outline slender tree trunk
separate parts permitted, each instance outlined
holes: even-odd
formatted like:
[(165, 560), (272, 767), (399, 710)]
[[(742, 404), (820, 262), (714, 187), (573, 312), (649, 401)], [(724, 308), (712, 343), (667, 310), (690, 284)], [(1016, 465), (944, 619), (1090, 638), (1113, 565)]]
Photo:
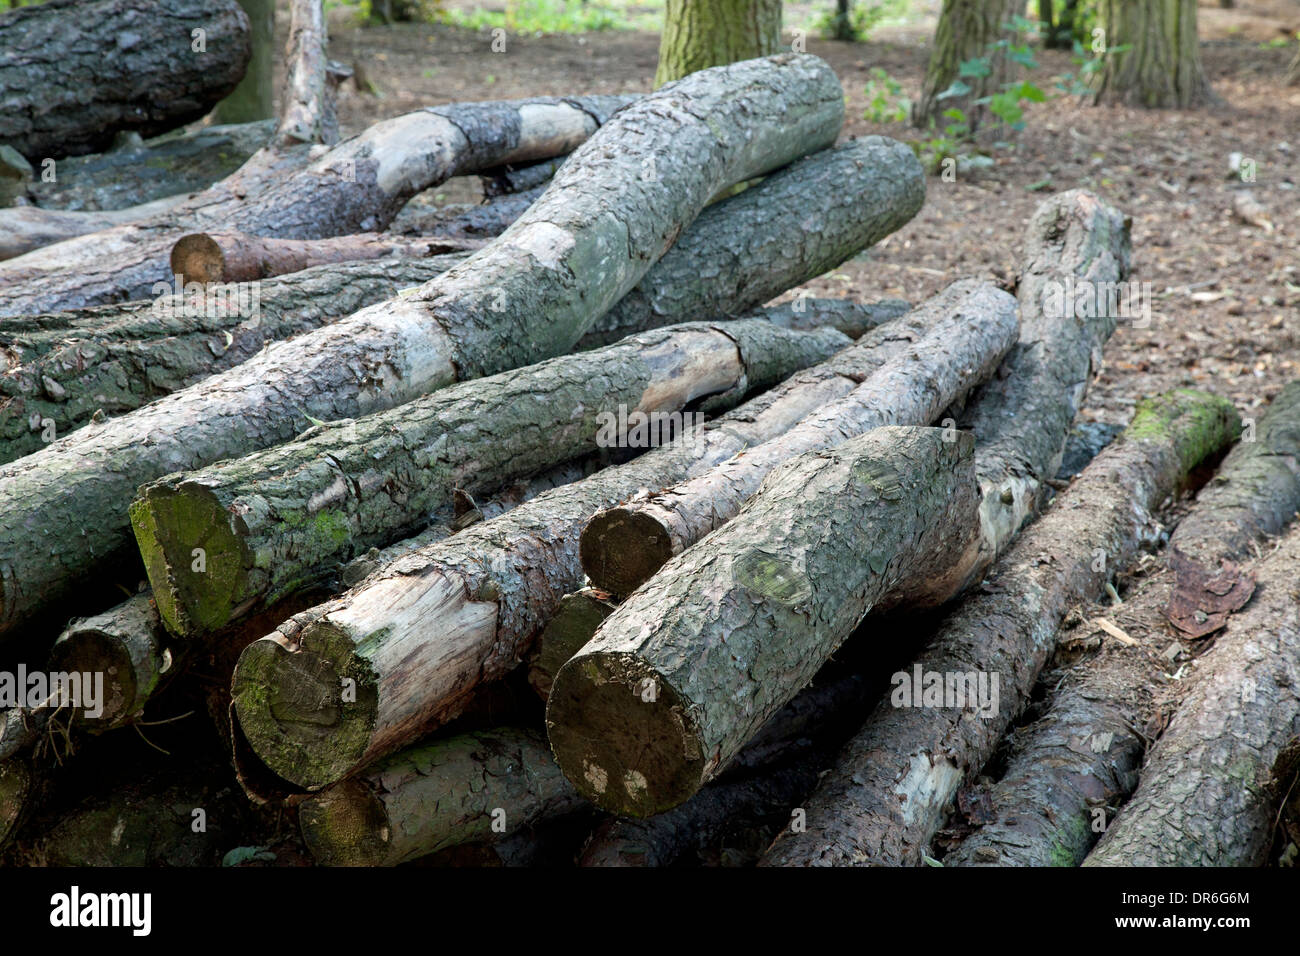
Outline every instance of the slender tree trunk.
[(857, 39), (852, 20), (852, 0), (836, 0), (836, 12), (832, 34), (834, 39), (845, 41), (852, 41)]
[[(972, 132), (981, 125), (987, 108), (975, 105), (976, 100), (999, 91), (1002, 84), (1010, 78), (1013, 65), (992, 45), (1010, 35), (1003, 29), (1014, 15), (1024, 13), (1026, 0), (944, 0), (920, 97), (913, 108), (912, 123), (919, 128), (927, 128), (932, 121), (944, 125), (940, 117), (946, 109), (963, 109)], [(961, 64), (981, 58), (988, 59), (988, 76), (961, 76)], [(940, 98), (958, 79), (972, 89), (968, 94)]]
[(231, 93), (217, 105), (212, 113), (217, 123), (244, 123), (267, 119), (275, 116), (273, 72), (275, 0), (238, 0), (248, 18), (250, 26), (251, 56), (243, 78)]
[(1202, 66), (1197, 30), (1197, 0), (1103, 0), (1101, 10), (1108, 51), (1124, 45), (1131, 47), (1127, 51), (1107, 54), (1095, 98), (1095, 102), (1114, 102), (1149, 108), (1192, 108), (1208, 102), (1212, 94)]
[(1285, 81), (1287, 85), (1300, 85), (1300, 47), (1298, 47), (1296, 53), (1289, 66)]
[(775, 54), (780, 50), (781, 0), (668, 0), (659, 51), (659, 62), (655, 80), (656, 88), (702, 69)]
[(943, 818), (943, 812), (964, 777), (983, 766), (1025, 702), (1054, 645), (1056, 632), (1070, 607), (1102, 596), (1104, 583), (1134, 558), (1141, 543), (1156, 538), (1155, 510), (1185, 485), (1192, 471), (1236, 438), (1241, 422), (1229, 401), (1182, 389), (1143, 403), (1123, 437), (1099, 454), (1045, 514), (1014, 542), (995, 568), (986, 587), (962, 601), (912, 667), (928, 687), (931, 675), (939, 675), (940, 687), (956, 686), (961, 696), (923, 698), (911, 674), (904, 671), (889, 698), (881, 702), (804, 805), (808, 825), (803, 833), (782, 832), (764, 859), (765, 865), (916, 865)]

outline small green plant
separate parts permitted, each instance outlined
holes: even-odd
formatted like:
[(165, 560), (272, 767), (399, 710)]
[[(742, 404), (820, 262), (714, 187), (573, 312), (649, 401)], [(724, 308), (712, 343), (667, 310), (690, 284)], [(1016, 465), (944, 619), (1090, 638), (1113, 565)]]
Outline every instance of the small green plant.
[(851, 7), (846, 23), (837, 8), (829, 9), (816, 16), (812, 27), (825, 38), (864, 42), (881, 23), (889, 19), (904, 16), (909, 12), (908, 0), (879, 0), (872, 2), (858, 1)]
[(611, 8), (574, 0), (508, 0), (505, 11), (490, 11), (475, 7), (473, 11), (443, 10), (438, 17), (439, 22), (471, 29), (490, 29), (503, 28), (518, 34), (578, 33), (635, 28), (637, 24), (621, 17)]
[(909, 114), (911, 101), (904, 95), (902, 85), (883, 68), (876, 67), (871, 70), (872, 79), (866, 84), (865, 91), (868, 106), (863, 117), (875, 123), (905, 122)]

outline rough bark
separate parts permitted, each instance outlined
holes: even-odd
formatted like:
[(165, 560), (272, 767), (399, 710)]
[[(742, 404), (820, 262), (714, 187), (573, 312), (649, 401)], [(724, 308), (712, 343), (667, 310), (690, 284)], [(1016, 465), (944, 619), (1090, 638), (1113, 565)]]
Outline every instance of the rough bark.
[[(37, 166), (46, 158), (104, 151), (118, 130), (133, 130), (152, 136), (200, 118), (238, 84), (250, 58), (249, 21), (235, 0), (88, 0), (51, 0), (47, 3), (11, 10), (0, 19), (0, 137)], [(202, 50), (191, 33), (203, 30)]]
[(1289, 66), (1285, 79), (1286, 85), (1300, 85), (1300, 47), (1298, 47), (1296, 53)]
[(639, 285), (593, 325), (583, 342), (613, 342), (635, 330), (669, 324), (672, 316), (732, 314), (759, 305), (810, 278), (824, 274), (902, 227), (920, 210), (925, 198), (925, 175), (911, 149), (885, 137), (872, 136), (808, 156), (736, 196), (709, 206)]
[[(391, 410), (357, 420), (317, 426), (296, 441), (201, 471), (168, 477), (143, 487), (131, 508), (131, 519), (160, 610), (169, 629), (188, 639), (214, 630), (259, 605), (272, 603), (370, 546), (386, 544), (427, 521), (428, 513), (450, 504), (456, 491), (473, 495), (597, 450), (639, 440), (635, 432), (620, 435), (617, 424), (623, 416), (666, 416), (682, 432), (684, 407), (714, 395), (738, 397), (826, 359), (851, 341), (837, 330), (788, 331), (756, 318), (727, 323), (674, 326), (631, 337), (622, 343), (451, 386)], [(204, 550), (204, 568), (195, 572), (193, 549)], [(669, 437), (649, 437), (656, 445)]]
[(299, 805), (299, 818), (303, 836), (318, 863), (335, 866), (391, 866), (459, 844), (507, 834), (525, 826), (576, 810), (584, 804), (557, 769), (543, 738), (534, 731), (503, 729), (468, 734), (417, 746), (387, 759)]
[(781, 46), (780, 36), (782, 7), (779, 0), (667, 0), (655, 82), (656, 88), (699, 70), (777, 53)]
[(333, 238), (301, 240), (271, 239), (236, 233), (193, 233), (179, 239), (172, 249), (170, 263), (173, 275), (180, 276), (180, 284), (249, 282), (300, 271), (314, 266), (388, 257), (425, 258), (480, 248), (482, 241), (431, 237), (407, 239), (376, 233), (364, 233)]
[[(973, 132), (988, 118), (987, 108), (975, 101), (999, 92), (1012, 73), (1013, 64), (995, 44), (1008, 37), (1004, 27), (1015, 15), (1024, 13), (1026, 0), (944, 0), (920, 96), (912, 111), (912, 123), (924, 129), (937, 120), (946, 109), (962, 109)], [(987, 57), (989, 70), (986, 76), (961, 76), (960, 68), (963, 63)], [(959, 80), (971, 88), (969, 93), (939, 98)]]
[[(312, 609), (245, 651), (235, 675), (235, 710), (250, 747), (271, 770), (299, 786), (317, 789), (343, 777), (352, 769), (408, 744), (445, 719), (480, 682), (495, 679), (516, 665), (564, 596), (584, 585), (576, 538), (589, 515), (647, 487), (662, 487), (707, 470), (740, 451), (783, 432), (826, 403), (851, 392), (868, 373), (913, 346), (926, 330), (908, 317), (885, 326), (822, 365), (798, 375), (670, 445), (534, 499), (508, 514), (465, 530), (453, 540), (414, 553), (384, 569), (347, 595)], [(357, 680), (356, 702), (341, 701), (342, 678)]]
[(155, 216), (61, 242), (0, 264), (0, 315), (48, 311), (149, 297), (159, 282), (171, 282), (168, 263), (172, 246), (184, 233), (233, 230), (274, 238), (319, 238), (384, 229), (410, 197), (453, 176), (467, 174), (505, 162), (567, 153), (588, 137), (607, 116), (632, 98), (595, 96), (458, 104), (425, 109), (382, 121), (304, 165), (310, 146), (262, 150), (231, 176)]
[[(255, 288), (231, 286), (213, 287), (192, 295), (168, 295), (157, 300), (0, 321), (0, 461), (10, 461), (35, 452), (102, 416), (119, 416), (238, 365), (257, 355), (266, 345), (327, 325), (364, 307), (389, 298), (438, 269), (449, 269), (465, 256), (448, 254), (433, 261), (372, 261), (325, 266), (264, 282)], [(133, 476), (121, 492), (130, 497), (138, 481)], [(226, 454), (238, 454), (242, 449), (230, 446)]]
[(797, 694), (878, 600), (911, 568), (944, 561), (947, 523), (965, 523), (974, 515), (973, 440), (969, 435), (948, 436), (942, 429), (885, 427), (848, 440), (830, 450), (805, 454), (777, 468), (739, 514), (698, 547), (674, 558), (602, 623), (595, 637), (556, 674), (546, 713), (548, 736), (560, 768), (579, 791), (598, 806), (625, 816), (646, 817), (681, 805), (733, 758), (768, 718)]
[(212, 112), (214, 121), (225, 124), (251, 123), (275, 117), (275, 102), (273, 77), (275, 0), (238, 0), (249, 21), (250, 57), (243, 77), (231, 93), (218, 103)]
[[(129, 136), (107, 153), (64, 159), (57, 163), (55, 180), (47, 182), (38, 175), (26, 185), (26, 195), (36, 206), (49, 210), (84, 211), (122, 210), (167, 197), (199, 191), (235, 172), (248, 158), (267, 144), (274, 129), (274, 120), (251, 123), (205, 127), (189, 131), (177, 131), (139, 143)], [(0, 227), (6, 226), (9, 211), (0, 212)]]
[(86, 212), (48, 209), (25, 205), (4, 210), (0, 215), (0, 226), (4, 231), (0, 236), (0, 260), (12, 259), (34, 250), (68, 239), (111, 228), (119, 224), (134, 222), (142, 216), (164, 213), (184, 200), (182, 196), (168, 196), (128, 209)]
[(1095, 102), (1114, 102), (1149, 108), (1189, 108), (1204, 104), (1213, 97), (1202, 65), (1197, 34), (1197, 0), (1105, 0), (1100, 10), (1108, 47), (1130, 46), (1129, 50), (1107, 54), (1095, 94)]
[(560, 157), (516, 166), (507, 165), (498, 169), (485, 171), (479, 175), (485, 200), (506, 195), (530, 191), (548, 183), (565, 160)]
[(634, 501), (594, 516), (583, 531), (581, 545), (583, 567), (595, 586), (619, 596), (626, 596), (652, 577), (666, 562), (733, 518), (774, 467), (802, 453), (828, 448), (840, 441), (884, 425), (925, 424), (993, 373), (1016, 341), (1018, 330), (1014, 297), (988, 284), (963, 279), (918, 308), (930, 330), (915, 348), (889, 361), (849, 395), (825, 407), (800, 425), (766, 444), (746, 451), (709, 472), (680, 485), (642, 495)]
[(302, 143), (337, 142), (337, 128), (331, 130), (333, 106), (327, 100), (326, 26), (323, 0), (290, 0), (290, 31), (286, 48), (287, 73), (274, 140), (281, 147)]
[(500, 235), (543, 193), (544, 186), (529, 191), (503, 196), (480, 205), (454, 204), (436, 208), (418, 207), (413, 203), (406, 206), (390, 225), (388, 232), (395, 235), (414, 236), (436, 235), (451, 238), (490, 238)]
[(965, 693), (933, 706), (906, 706), (902, 683), (880, 703), (803, 806), (808, 819), (805, 833), (781, 833), (764, 859), (765, 865), (915, 865), (941, 821), (945, 808), (965, 775), (982, 767), (1023, 705), (1054, 645), (1055, 635), (1069, 607), (1099, 597), (1115, 572), (1128, 564), (1143, 543), (1152, 543), (1160, 534), (1154, 513), (1168, 497), (1177, 493), (1191, 471), (1236, 438), (1240, 419), (1227, 401), (1183, 389), (1143, 403), (1123, 436), (1102, 452), (998, 561), (984, 589), (966, 598), (944, 621), (934, 639), (914, 663), (914, 672), (986, 679), (986, 694), (997, 676), (997, 699), (966, 701)]

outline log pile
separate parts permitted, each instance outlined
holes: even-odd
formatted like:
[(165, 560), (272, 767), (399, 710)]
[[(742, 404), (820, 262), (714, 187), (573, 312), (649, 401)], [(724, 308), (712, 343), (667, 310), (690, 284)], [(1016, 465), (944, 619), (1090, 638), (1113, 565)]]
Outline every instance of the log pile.
[[(917, 304), (781, 297), (902, 228), (924, 203), (925, 175), (910, 149), (877, 136), (838, 144), (845, 99), (836, 77), (816, 56), (784, 54), (701, 71), (641, 98), (571, 98), (454, 105), (408, 114), (337, 143), (319, 3), (297, 0), (283, 115), (240, 169), (181, 199), (141, 191), (143, 206), (88, 199), (70, 211), (120, 216), (106, 228), (30, 250), (0, 265), (0, 504), (0, 860), (78, 865), (502, 865), (663, 866), (692, 862), (779, 865), (1265, 862), (1300, 707), (1295, 583), (1300, 538), (1287, 528), (1300, 504), (1300, 389), (1288, 388), (1247, 432), (1229, 402), (1189, 389), (1146, 398), (1119, 437), (1066, 482), (1058, 471), (1118, 311), (1102, 294), (1082, 313), (1055, 306), (1061, 286), (1111, 287), (1130, 278), (1129, 224), (1116, 209), (1082, 190), (1049, 197), (1026, 228), (1020, 279), (1011, 289), (964, 277)], [(1218, 634), (1166, 735), (1146, 753), (1151, 698), (1113, 697), (1116, 685), (1147, 679), (1149, 646), (1086, 661), (1046, 692), (1042, 719), (1018, 727), (1075, 605), (1099, 598), (1161, 535), (1169, 506), (1217, 468), (1155, 562), (1169, 562), (1158, 597), (1188, 643)], [(483, 175), (485, 205), (427, 215), (400, 211), (416, 191), (466, 173)], [(1126, 804), (1098, 844), (1089, 823), (1099, 802)], [(141, 737), (157, 751), (134, 773), (119, 755)], [(1013, 746), (993, 783), (975, 780), (1010, 734)], [(186, 800), (216, 819), (187, 831)], [(924, 647), (898, 629), (931, 621)], [(976, 792), (991, 812), (953, 814)], [(1075, 737), (1105, 733), (1107, 748), (1077, 748)], [(970, 693), (945, 702), (955, 673)]]

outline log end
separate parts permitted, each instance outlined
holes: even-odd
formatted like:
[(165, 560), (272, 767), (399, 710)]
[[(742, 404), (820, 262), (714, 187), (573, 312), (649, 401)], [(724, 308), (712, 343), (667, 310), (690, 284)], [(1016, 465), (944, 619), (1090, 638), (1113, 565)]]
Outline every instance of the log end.
[(378, 696), (373, 668), (356, 653), (353, 644), (340, 630), (324, 621), (305, 629), (297, 645), (276, 634), (251, 643), (241, 654), (232, 679), (232, 699), (239, 727), (252, 750), (268, 768), (283, 779), (308, 790), (318, 790), (344, 777), (366, 753), (376, 721)]
[(238, 517), (231, 516), (208, 488), (192, 482), (172, 483), (164, 480), (145, 487), (128, 510), (159, 613), (168, 630), (187, 638), (215, 631), (229, 621), (245, 593), (251, 560)]
[(306, 845), (318, 863), (327, 866), (379, 866), (385, 863), (392, 837), (392, 829), (382, 802), (362, 780), (350, 779), (342, 782), (317, 796), (303, 802), (299, 808), (299, 824)]
[(546, 709), (547, 730), (553, 754), (563, 774), (584, 797), (604, 809), (623, 816), (644, 817), (666, 811), (684, 802), (701, 787), (708, 762), (694, 715), (677, 690), (661, 675), (632, 654), (608, 652), (578, 654), (557, 672)]
[(172, 275), (180, 276), (183, 284), (194, 282), (205, 284), (223, 282), (226, 265), (225, 258), (219, 243), (206, 233), (196, 233), (183, 236), (173, 247), (170, 256)]
[(633, 508), (617, 507), (600, 512), (588, 521), (580, 536), (580, 559), (585, 572), (595, 586), (619, 597), (625, 597), (654, 575), (673, 555), (671, 538), (667, 529), (653, 517)]
[(549, 697), (556, 672), (588, 643), (606, 617), (612, 612), (614, 605), (608, 600), (588, 593), (578, 592), (565, 596), (558, 610), (537, 639), (535, 651), (530, 660), (527, 677), (530, 685), (544, 703)]
[(1202, 464), (1212, 459), (1240, 437), (1242, 426), (1240, 415), (1230, 401), (1207, 392), (1182, 387), (1145, 399), (1138, 404), (1133, 420), (1123, 434), (1124, 441), (1171, 442), (1181, 463), (1185, 476)]
[(138, 684), (135, 667), (129, 652), (115, 636), (93, 628), (66, 634), (52, 647), (49, 667), (54, 672), (103, 675), (103, 686), (91, 708), (83, 703), (75, 708), (75, 720), (93, 731), (105, 730), (119, 725), (140, 709), (140, 702), (152, 692), (152, 687), (141, 688)]

